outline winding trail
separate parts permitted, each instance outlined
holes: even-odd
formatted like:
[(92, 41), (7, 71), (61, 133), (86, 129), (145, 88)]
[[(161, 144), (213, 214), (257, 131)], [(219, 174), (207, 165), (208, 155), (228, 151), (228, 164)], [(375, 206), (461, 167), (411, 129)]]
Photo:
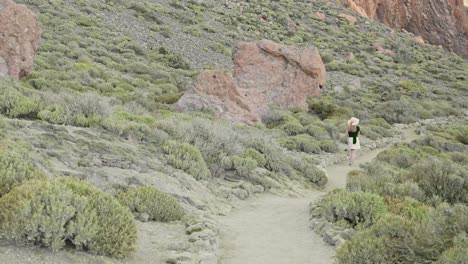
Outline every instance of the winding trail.
[[(284, 197), (271, 194), (266, 194), (241, 202), (237, 208), (232, 211), (230, 215), (218, 218), (223, 227), (221, 235), (222, 264), (320, 264), (333, 263), (335, 248), (323, 242), (322, 238), (309, 229), (309, 216), (308, 209), (309, 203), (330, 190), (345, 186), (347, 173), (351, 170), (355, 169), (362, 163), (370, 161), (386, 148), (380, 148), (364, 154), (357, 158), (357, 165), (351, 167), (345, 163), (337, 164), (326, 168), (329, 179), (325, 191), (309, 191), (299, 198)], [(409, 142), (417, 137), (413, 130), (403, 130), (404, 139), (402, 142)]]

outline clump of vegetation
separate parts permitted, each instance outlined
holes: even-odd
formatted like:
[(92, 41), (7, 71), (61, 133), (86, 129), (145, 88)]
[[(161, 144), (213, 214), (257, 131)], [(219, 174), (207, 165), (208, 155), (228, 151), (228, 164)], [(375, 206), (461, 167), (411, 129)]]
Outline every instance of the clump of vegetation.
[(176, 168), (180, 169), (193, 176), (196, 180), (201, 180), (209, 178), (211, 175), (209, 170), (199, 150), (193, 146), (187, 143), (181, 143), (174, 141), (169, 141), (161, 147), (162, 149), (169, 164), (170, 164)]
[[(410, 144), (395, 146), (391, 149), (383, 152), (363, 170), (355, 170), (349, 173), (347, 181), (347, 190), (355, 192), (364, 192), (384, 199), (388, 214), (381, 218), (368, 229), (358, 231), (357, 235), (343, 245), (337, 252), (337, 263), (457, 263), (467, 255), (463, 252), (468, 244), (466, 237), (468, 227), (464, 219), (468, 216), (467, 197), (467, 181), (465, 156), (466, 150), (456, 151), (440, 147), (442, 143), (453, 142), (462, 139), (457, 131), (447, 133), (439, 132), (434, 133), (432, 137), (414, 141)], [(451, 126), (440, 126), (434, 131), (451, 131)], [(338, 203), (339, 199), (336, 198), (329, 203)], [(461, 131), (466, 127), (460, 126)]]
[(4, 141), (0, 143), (0, 197), (1, 197), (9, 192), (15, 187), (29, 180), (38, 179), (43, 179), (46, 177), (28, 161), (28, 153), (29, 149), (22, 147), (20, 142), (14, 142)]
[(148, 220), (152, 220), (162, 222), (166, 222), (180, 220), (185, 213), (175, 198), (170, 195), (160, 191), (154, 187), (148, 186), (143, 186), (145, 187), (131, 188), (123, 192), (118, 194), (117, 197), (120, 203), (128, 207), (135, 215), (137, 217), (143, 214), (148, 214)]
[(293, 168), (297, 171), (299, 175), (303, 176), (306, 179), (320, 187), (324, 187), (328, 181), (328, 179), (326, 173), (321, 169), (317, 167), (315, 161), (310, 159), (311, 158), (304, 158), (293, 163)]
[(0, 205), (3, 209), (0, 219), (0, 231), (7, 237), (23, 243), (39, 244), (55, 250), (61, 249), (68, 243), (73, 244), (77, 250), (88, 249), (93, 253), (107, 255), (115, 257), (124, 257), (133, 252), (136, 239), (136, 227), (133, 220), (133, 216), (128, 209), (119, 204), (117, 200), (110, 195), (101, 192), (84, 182), (68, 178), (58, 178), (50, 181), (38, 180), (27, 182), (15, 188), (0, 199)]
[(363, 192), (350, 192), (343, 190), (335, 190), (324, 197), (319, 204), (322, 216), (329, 221), (334, 223), (338, 222), (353, 227), (359, 226), (368, 227), (376, 223), (378, 219), (384, 215), (386, 211), (386, 207), (383, 198), (377, 195)]

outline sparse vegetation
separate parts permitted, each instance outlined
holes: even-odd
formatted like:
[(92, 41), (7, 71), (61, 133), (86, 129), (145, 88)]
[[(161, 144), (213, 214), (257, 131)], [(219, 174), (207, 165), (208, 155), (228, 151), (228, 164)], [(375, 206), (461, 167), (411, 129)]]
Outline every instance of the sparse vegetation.
[[(199, 180), (207, 180), (225, 173), (237, 173), (244, 180), (270, 188), (286, 188), (290, 179), (322, 187), (327, 183), (326, 173), (317, 167), (319, 156), (341, 151), (345, 121), (351, 116), (360, 117), (365, 138), (376, 140), (394, 135), (393, 123), (408, 123), (429, 118), (465, 117), (468, 61), (430, 45), (418, 46), (403, 32), (393, 31), (372, 20), (351, 25), (337, 18), (339, 13), (348, 12), (334, 2), (318, 0), (308, 1), (241, 1), (240, 5), (215, 1), (72, 1), (14, 0), (36, 11), (43, 30), (42, 43), (35, 59), (34, 72), (19, 81), (0, 79), (0, 209), (0, 231), (8, 238), (57, 250), (69, 245), (77, 249), (117, 257), (131, 255), (136, 239), (136, 229), (132, 214), (113, 197), (84, 182), (69, 178), (49, 179), (44, 175), (74, 175), (107, 185), (105, 168), (126, 172), (143, 174), (160, 173), (179, 179), (169, 166), (179, 169)], [(337, 252), (337, 263), (455, 263), (466, 258), (467, 164), (468, 128), (461, 120), (456, 126), (428, 127), (426, 136), (409, 144), (401, 144), (380, 154), (377, 160), (348, 175), (347, 190), (336, 191), (323, 199), (324, 214), (333, 224), (352, 229), (358, 233)], [(321, 92), (321, 98), (308, 98), (308, 109), (272, 109), (263, 118), (264, 125), (252, 126), (235, 125), (216, 120), (208, 113), (181, 114), (173, 112), (171, 107), (190, 86), (193, 78), (203, 69), (231, 69), (232, 48), (239, 42), (266, 39), (292, 45), (318, 47), (328, 72), (327, 84)], [(173, 198), (149, 187), (132, 188), (118, 196), (136, 215), (145, 212), (153, 221), (179, 220), (183, 212)], [(375, 50), (374, 42), (394, 52), (394, 56)], [(315, 12), (325, 13), (325, 21), (316, 18)]]
[(143, 214), (148, 214), (148, 220), (151, 220), (163, 222), (167, 222), (181, 219), (184, 213), (183, 210), (175, 199), (168, 194), (164, 193), (153, 187), (147, 186), (143, 186), (145, 187), (131, 188), (126, 191), (121, 193), (117, 196), (120, 202), (131, 210), (137, 218)]

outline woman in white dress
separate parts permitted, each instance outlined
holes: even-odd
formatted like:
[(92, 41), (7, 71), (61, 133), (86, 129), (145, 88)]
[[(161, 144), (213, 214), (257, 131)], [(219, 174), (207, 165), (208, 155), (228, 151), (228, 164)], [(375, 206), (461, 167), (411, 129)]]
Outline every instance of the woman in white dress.
[(352, 117), (352, 118), (348, 120), (348, 125), (346, 130), (345, 135), (347, 139), (349, 151), (349, 165), (352, 166), (354, 162), (357, 157), (357, 153), (360, 148), (360, 143), (358, 135), (359, 135), (360, 131), (360, 127), (358, 126), (359, 122), (359, 119)]

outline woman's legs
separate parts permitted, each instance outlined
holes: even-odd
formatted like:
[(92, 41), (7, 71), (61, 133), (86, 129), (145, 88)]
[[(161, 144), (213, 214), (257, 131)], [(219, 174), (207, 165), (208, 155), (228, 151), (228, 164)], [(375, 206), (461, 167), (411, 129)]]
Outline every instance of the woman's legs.
[(350, 164), (351, 166), (354, 162), (357, 156), (357, 149), (350, 149), (349, 165)]

